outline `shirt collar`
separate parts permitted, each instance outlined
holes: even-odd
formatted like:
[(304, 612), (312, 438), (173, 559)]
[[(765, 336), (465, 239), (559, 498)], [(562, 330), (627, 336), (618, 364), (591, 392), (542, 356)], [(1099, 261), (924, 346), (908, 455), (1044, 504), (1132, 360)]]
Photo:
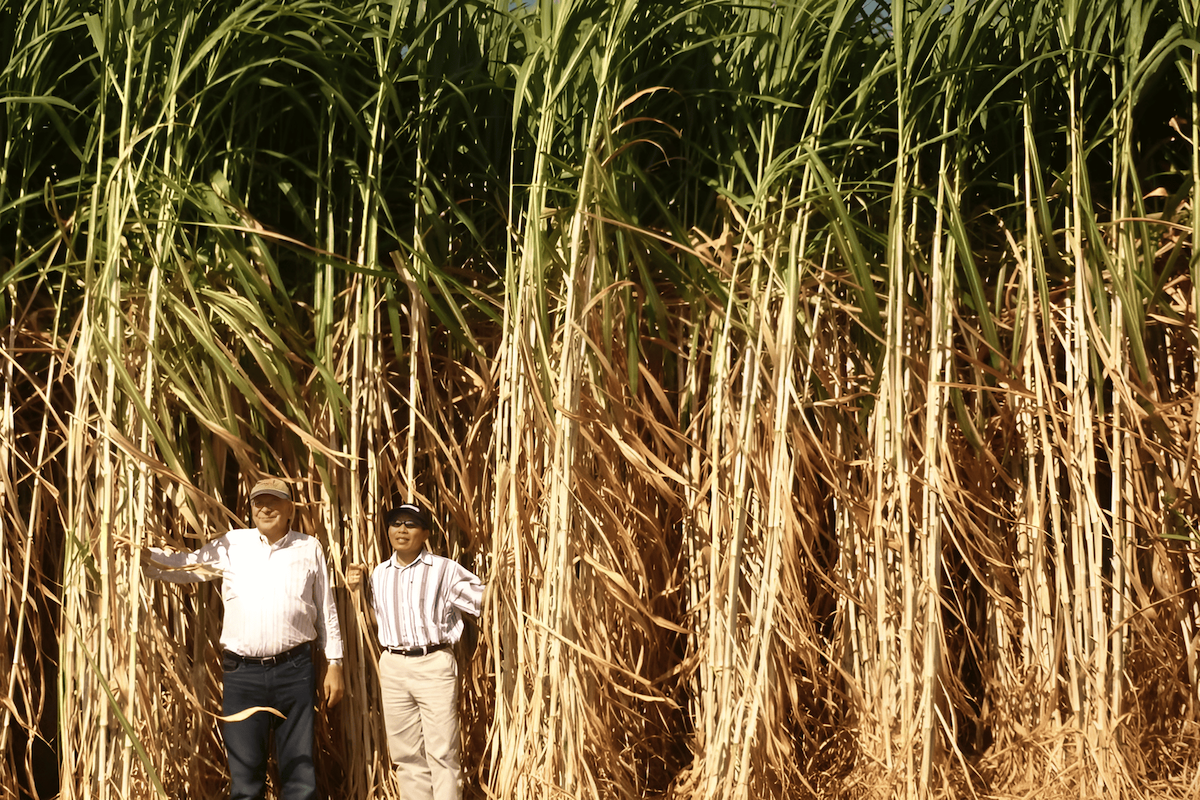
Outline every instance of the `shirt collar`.
[(404, 565), (400, 564), (395, 553), (392, 554), (387, 563), (392, 567), (399, 569), (404, 569), (415, 565), (418, 563), (425, 565), (432, 563), (432, 559), (427, 547), (423, 547), (421, 551), (418, 555), (411, 563)]
[(291, 530), (273, 544), (268, 541), (265, 535), (260, 532), (257, 527), (252, 529), (261, 544), (265, 545), (273, 549), (279, 549), (288, 546), (296, 537), (300, 535), (297, 530)]

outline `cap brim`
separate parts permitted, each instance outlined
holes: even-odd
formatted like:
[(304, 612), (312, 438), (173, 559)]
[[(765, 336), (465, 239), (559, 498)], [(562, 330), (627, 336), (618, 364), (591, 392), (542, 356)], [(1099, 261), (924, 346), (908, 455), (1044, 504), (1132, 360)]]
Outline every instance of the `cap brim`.
[(386, 524), (389, 526), (397, 522), (405, 520), (412, 520), (417, 522), (426, 528), (430, 528), (430, 521), (422, 515), (417, 513), (406, 511), (394, 511), (386, 517)]
[(291, 499), (290, 495), (281, 490), (271, 489), (261, 489), (252, 493), (250, 497), (253, 499), (260, 496), (267, 495), (290, 501)]

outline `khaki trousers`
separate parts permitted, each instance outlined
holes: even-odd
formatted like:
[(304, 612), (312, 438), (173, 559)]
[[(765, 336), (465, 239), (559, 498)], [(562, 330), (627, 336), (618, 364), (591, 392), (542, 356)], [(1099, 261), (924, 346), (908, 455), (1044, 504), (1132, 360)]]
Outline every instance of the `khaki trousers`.
[(403, 800), (461, 800), (460, 741), (458, 707), (458, 664), (452, 648), (421, 656), (406, 656), (383, 651), (379, 664), (382, 704), (390, 756), (395, 766)]

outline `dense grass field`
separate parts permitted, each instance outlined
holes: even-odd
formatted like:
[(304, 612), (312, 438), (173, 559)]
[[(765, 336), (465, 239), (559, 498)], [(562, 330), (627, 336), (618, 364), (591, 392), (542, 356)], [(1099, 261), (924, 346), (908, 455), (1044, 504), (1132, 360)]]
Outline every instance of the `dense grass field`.
[(247, 489), (260, 472), (287, 477), (302, 497), (300, 527), (322, 540), (337, 578), (348, 657), (348, 699), (320, 722), (320, 771), (332, 798), (395, 798), (377, 704), (374, 633), (342, 589), (347, 564), (382, 559), (381, 512), (395, 497), (419, 498), (437, 509), (436, 549), (469, 564), (489, 582), (477, 649), (463, 667), (468, 798), (1193, 798), (1200, 783), (1200, 508), (1196, 220), (1198, 12), (1195, 2), (986, 0), (880, 5), (847, 0), (312, 1), (0, 0), (0, 577), (1, 581), (0, 798), (217, 797), (227, 786), (218, 732), (220, 595), (216, 588), (155, 585), (140, 573), (136, 551), (147, 544), (187, 549), (248, 520)]

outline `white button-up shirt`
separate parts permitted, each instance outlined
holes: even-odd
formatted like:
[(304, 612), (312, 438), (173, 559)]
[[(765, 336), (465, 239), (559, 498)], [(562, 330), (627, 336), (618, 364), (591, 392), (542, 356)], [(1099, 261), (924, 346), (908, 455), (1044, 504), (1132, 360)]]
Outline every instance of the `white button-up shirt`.
[(272, 656), (313, 640), (330, 660), (344, 657), (336, 607), (323, 549), (315, 538), (292, 530), (273, 545), (255, 528), (232, 530), (190, 553), (170, 553), (151, 547), (151, 560), (162, 569), (147, 565), (146, 572), (151, 577), (174, 583), (192, 583), (222, 579), (222, 597), (225, 609), (221, 645), (228, 650), (251, 658)]
[(384, 647), (410, 648), (431, 645), (457, 643), (464, 629), (463, 614), (478, 617), (485, 586), (478, 577), (452, 560), (431, 554), (424, 548), (418, 557), (408, 565), (400, 565), (395, 555), (375, 568), (372, 575), (372, 602), (375, 612), (380, 644)]

